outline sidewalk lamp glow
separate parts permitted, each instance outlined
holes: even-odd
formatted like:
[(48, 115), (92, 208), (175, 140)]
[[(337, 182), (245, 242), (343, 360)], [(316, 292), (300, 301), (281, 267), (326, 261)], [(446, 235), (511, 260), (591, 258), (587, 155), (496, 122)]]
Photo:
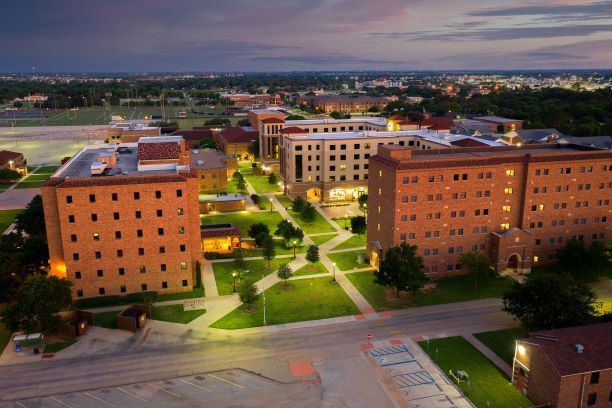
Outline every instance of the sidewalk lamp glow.
[(236, 272), (232, 272), (233, 282), (233, 293), (236, 293)]
[(334, 263), (336, 262), (332, 263), (333, 269), (333, 276), (332, 283), (336, 283), (336, 263)]
[(270, 213), (272, 213), (273, 204), (271, 203), (273, 203), (273, 199), (271, 198), (269, 198), (270, 204)]
[(293, 242), (293, 258), (296, 259), (296, 250), (297, 240), (294, 239)]

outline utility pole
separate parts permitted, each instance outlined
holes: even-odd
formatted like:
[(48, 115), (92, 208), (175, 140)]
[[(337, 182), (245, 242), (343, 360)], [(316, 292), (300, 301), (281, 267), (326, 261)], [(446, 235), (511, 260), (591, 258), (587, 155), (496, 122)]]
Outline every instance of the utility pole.
[[(262, 291), (263, 297), (263, 325), (265, 326), (267, 325), (266, 316), (266, 305), (265, 290)], [(262, 274), (262, 280), (266, 276)], [(263, 282), (262, 285), (263, 287)]]

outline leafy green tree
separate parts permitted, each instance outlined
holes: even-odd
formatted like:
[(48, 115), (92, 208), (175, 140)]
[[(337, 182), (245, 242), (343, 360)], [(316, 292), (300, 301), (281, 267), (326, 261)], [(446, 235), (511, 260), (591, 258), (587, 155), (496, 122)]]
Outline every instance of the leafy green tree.
[(351, 230), (353, 234), (358, 234), (359, 236), (365, 233), (366, 233), (367, 227), (366, 220), (364, 216), (356, 216), (351, 218)]
[(295, 114), (293, 115), (289, 115), (285, 117), (285, 119), (286, 121), (291, 120), (305, 120), (306, 118), (304, 116)]
[(264, 238), (262, 245), (262, 255), (265, 260), (267, 260), (267, 266), (270, 267), (271, 265), (271, 260), (275, 258), (276, 253), (275, 250), (274, 239), (270, 236), (269, 235)]
[(304, 207), (300, 213), (300, 216), (304, 222), (309, 223), (313, 222), (315, 220), (317, 213), (316, 209), (314, 207), (311, 203), (307, 202)]
[(286, 287), (287, 281), (291, 276), (293, 272), (292, 271), (288, 264), (284, 264), (279, 267), (279, 268), (277, 272), (277, 277), (280, 279), (284, 280), (284, 283)]
[(515, 319), (519, 320), (527, 330), (543, 330), (582, 325), (590, 322), (597, 313), (596, 302), (596, 295), (589, 286), (567, 274), (543, 273), (531, 273), (523, 284), (516, 282), (503, 296), (503, 310), (511, 314)]
[(576, 279), (590, 281), (595, 280), (600, 274), (604, 273), (610, 269), (610, 256), (606, 247), (602, 242), (594, 241), (591, 247), (587, 248), (583, 241), (575, 240), (569, 240), (566, 245), (557, 251), (557, 259), (559, 265)]
[(71, 282), (57, 277), (47, 277), (37, 274), (28, 278), (24, 284), (16, 293), (15, 302), (10, 304), (0, 313), (0, 318), (11, 331), (22, 331), (26, 333), (39, 332), (48, 333), (57, 327), (61, 321), (57, 313), (71, 306)]
[(380, 112), (380, 110), (378, 106), (371, 106), (368, 110), (368, 112), (372, 113), (376, 113)]
[(225, 118), (221, 118), (215, 117), (217, 118), (212, 118), (205, 121), (204, 124), (206, 126), (229, 126), (231, 125), (231, 121), (229, 119)]
[(270, 232), (268, 226), (264, 223), (255, 223), (250, 226), (248, 232), (248, 236), (254, 239), (256, 244), (258, 247), (262, 246), (263, 242), (266, 238), (266, 237), (270, 236)]
[(478, 292), (478, 284), (483, 282), (492, 276), (491, 266), (489, 258), (482, 254), (475, 252), (469, 252), (461, 255), (460, 261), (462, 265), (468, 272), (471, 276), (474, 282), (474, 290)]
[(348, 113), (343, 113), (335, 111), (333, 111), (329, 114), (331, 118), (338, 119), (350, 119), (351, 117), (352, 116)]
[(257, 286), (251, 280), (247, 280), (242, 282), (238, 288), (238, 293), (240, 302), (245, 305), (247, 310), (252, 310), (252, 306), (258, 299), (260, 295)]
[(244, 192), (247, 190), (247, 186), (246, 181), (243, 175), (242, 174), (237, 172), (238, 176), (235, 177), (234, 180), (236, 187), (239, 191)]
[(294, 226), (289, 220), (282, 220), (278, 225), (274, 235), (282, 237), (286, 248), (293, 246), (293, 243), (295, 240), (298, 245), (303, 241), (304, 235), (303, 231), (298, 227)]
[(24, 232), (31, 236), (46, 236), (46, 231), (44, 213), (41, 195), (36, 195), (28, 204), (23, 212), (20, 213), (16, 218), (16, 227), (19, 232)]
[(211, 139), (206, 137), (204, 138), (202, 138), (200, 142), (200, 147), (204, 149), (217, 149), (218, 145), (218, 144)]
[(16, 171), (15, 170), (2, 168), (1, 170), (0, 168), (0, 182), (10, 182), (18, 180), (21, 178), (21, 174)]
[(362, 195), (358, 197), (358, 204), (360, 209), (365, 213), (367, 212), (367, 206), (368, 198), (368, 194), (362, 194)]
[(270, 185), (274, 185), (278, 183), (278, 179), (275, 173), (271, 172), (268, 177), (268, 182)]
[(293, 200), (292, 205), (292, 209), (295, 213), (299, 213), (298, 214), (302, 212), (307, 202), (302, 197), (298, 196)]
[(404, 242), (399, 246), (391, 247), (386, 251), (383, 259), (380, 263), (379, 270), (374, 272), (375, 282), (380, 285), (395, 288), (397, 297), (399, 297), (401, 291), (406, 291), (412, 294), (417, 293), (429, 280), (425, 273), (424, 263), (423, 258), (417, 255), (417, 246), (408, 244)]
[(310, 263), (314, 264), (318, 262), (320, 259), (319, 251), (319, 247), (317, 245), (313, 244), (308, 246), (306, 256), (306, 260)]

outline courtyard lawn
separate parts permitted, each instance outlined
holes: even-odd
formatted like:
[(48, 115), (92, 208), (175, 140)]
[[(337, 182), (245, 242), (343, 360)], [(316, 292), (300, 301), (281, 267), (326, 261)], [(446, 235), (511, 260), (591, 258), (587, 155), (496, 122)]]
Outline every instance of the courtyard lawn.
[(24, 210), (18, 209), (16, 210), (1, 210), (0, 213), (0, 234), (4, 232), (15, 220), (16, 216)]
[(606, 278), (603, 278), (592, 284), (593, 289), (598, 297), (598, 302), (601, 302), (601, 312), (612, 312), (612, 281)]
[(335, 263), (337, 268), (342, 271), (345, 271), (370, 267), (368, 263), (358, 261), (358, 254), (365, 254), (365, 250), (357, 250), (355, 251), (350, 251), (334, 253), (328, 253), (327, 255), (330, 260)]
[[(293, 247), (288, 248), (284, 248), (282, 240), (278, 239), (274, 239), (275, 247), (275, 256), (284, 255), (293, 255)], [(264, 249), (258, 248), (255, 249), (243, 249), (243, 255), (246, 259), (246, 257), (261, 257)], [(303, 244), (296, 246), (296, 254), (300, 254), (305, 253), (307, 249), (306, 245)], [(271, 231), (273, 234), (276, 227)]]
[(76, 343), (76, 340), (72, 339), (68, 339), (70, 340), (67, 340), (50, 344), (46, 344), (43, 350), (43, 353), (56, 353)]
[(474, 404), (477, 407), (516, 408), (533, 406), (530, 400), (511, 384), (507, 378), (489, 360), (462, 337), (448, 337), (450, 338), (435, 339), (428, 341), (420, 342), (419, 345), (451, 380), (454, 380), (448, 374), (451, 369), (453, 373), (458, 369), (466, 371), (469, 375), (470, 381), (461, 382), (458, 386)]
[[(280, 187), (278, 183), (271, 185), (268, 181), (268, 175), (263, 176), (250, 173), (244, 173), (245, 179), (258, 194), (271, 193), (276, 193), (281, 191)], [(276, 173), (277, 179), (279, 179), (279, 175)]]
[(105, 328), (113, 329), (117, 329), (116, 317), (119, 311), (112, 311), (110, 312), (106, 312), (94, 313), (93, 320), (94, 318), (94, 325)]
[[(280, 324), (358, 314), (359, 310), (344, 291), (340, 285), (333, 283), (326, 277), (307, 279), (289, 281), (290, 287), (285, 289), (282, 283), (278, 283), (266, 291), (266, 316), (268, 325)], [(261, 326), (263, 321), (263, 298), (261, 295), (256, 303), (254, 312), (244, 312), (244, 305), (237, 308), (213, 324), (210, 327), (224, 329), (236, 329)]]
[(365, 248), (367, 237), (364, 233), (363, 235), (353, 235), (352, 237), (333, 248), (332, 250), (336, 250), (354, 248)]
[(201, 288), (195, 288), (191, 291), (187, 292), (182, 292), (170, 294), (158, 294), (156, 297), (155, 302), (158, 302), (174, 300), (182, 300), (187, 299), (200, 298), (205, 296), (205, 292), (203, 287)]
[[(233, 282), (234, 278), (232, 275), (233, 272), (238, 272), (234, 262), (216, 262), (212, 264), (219, 295), (230, 295), (233, 291)], [(247, 278), (250, 276), (257, 281), (261, 279), (263, 275), (268, 275), (274, 272), (282, 265), (290, 262), (293, 258), (279, 258), (271, 260), (271, 268), (267, 267), (267, 260), (253, 260), (245, 261), (245, 267), (241, 270), (250, 270), (245, 276)], [(236, 275), (236, 289), (240, 285), (238, 277)]]
[(321, 245), (330, 240), (336, 237), (338, 234), (333, 233), (331, 234), (309, 236), (309, 238), (313, 241), (315, 245)]
[(511, 365), (512, 367), (515, 349), (515, 339), (524, 338), (528, 336), (528, 334), (526, 330), (522, 328), (509, 329), (477, 333), (473, 335), (496, 354), (510, 365)]
[(513, 283), (512, 278), (496, 278), (480, 284), (479, 291), (474, 291), (472, 278), (468, 276), (460, 276), (450, 277), (434, 281), (436, 288), (413, 296), (403, 292), (398, 300), (394, 288), (386, 288), (374, 283), (374, 273), (369, 271), (345, 274), (349, 279), (374, 308), (378, 311), (398, 309), (409, 307), (414, 307), (458, 302), (488, 298), (499, 298)]
[(152, 312), (152, 319), (176, 323), (186, 324), (204, 314), (207, 310), (200, 310), (184, 311), (182, 303), (176, 305), (154, 306)]
[(294, 212), (291, 208), (292, 208), (292, 200), (284, 195), (276, 195), (275, 197), (283, 207), (287, 209), (288, 212), (297, 223), (303, 230), (305, 234), (309, 234), (330, 233), (338, 231), (320, 214), (317, 210), (315, 218), (313, 222), (309, 223), (304, 222), (298, 213)]
[(39, 175), (46, 174), (49, 176), (59, 169), (60, 166), (45, 166), (41, 167), (33, 173)]
[(231, 223), (240, 228), (241, 237), (248, 237), (248, 230), (251, 225), (261, 222), (267, 224), (271, 234), (273, 234), (277, 226), (283, 219), (279, 213), (275, 211), (271, 213), (262, 211), (258, 212), (253, 212), (241, 211), (243, 212), (201, 216), (201, 222), (205, 225)]
[(293, 272), (292, 276), (296, 276), (313, 275), (318, 274), (329, 273), (326, 267), (319, 261), (313, 264), (309, 262), (304, 266)]

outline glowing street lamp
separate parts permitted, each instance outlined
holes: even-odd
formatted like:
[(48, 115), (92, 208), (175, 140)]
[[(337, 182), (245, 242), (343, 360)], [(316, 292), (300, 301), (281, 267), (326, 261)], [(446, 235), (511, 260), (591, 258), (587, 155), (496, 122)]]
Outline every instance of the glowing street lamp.
[(272, 198), (269, 198), (270, 204), (270, 213), (272, 213), (273, 204), (271, 203), (273, 202)]
[(236, 272), (232, 272), (233, 282), (233, 293), (236, 293)]
[(295, 238), (293, 241), (293, 258), (296, 259), (296, 249), (297, 241)]
[(336, 283), (336, 263), (334, 263), (336, 262), (332, 263), (333, 267), (333, 276), (332, 283)]

